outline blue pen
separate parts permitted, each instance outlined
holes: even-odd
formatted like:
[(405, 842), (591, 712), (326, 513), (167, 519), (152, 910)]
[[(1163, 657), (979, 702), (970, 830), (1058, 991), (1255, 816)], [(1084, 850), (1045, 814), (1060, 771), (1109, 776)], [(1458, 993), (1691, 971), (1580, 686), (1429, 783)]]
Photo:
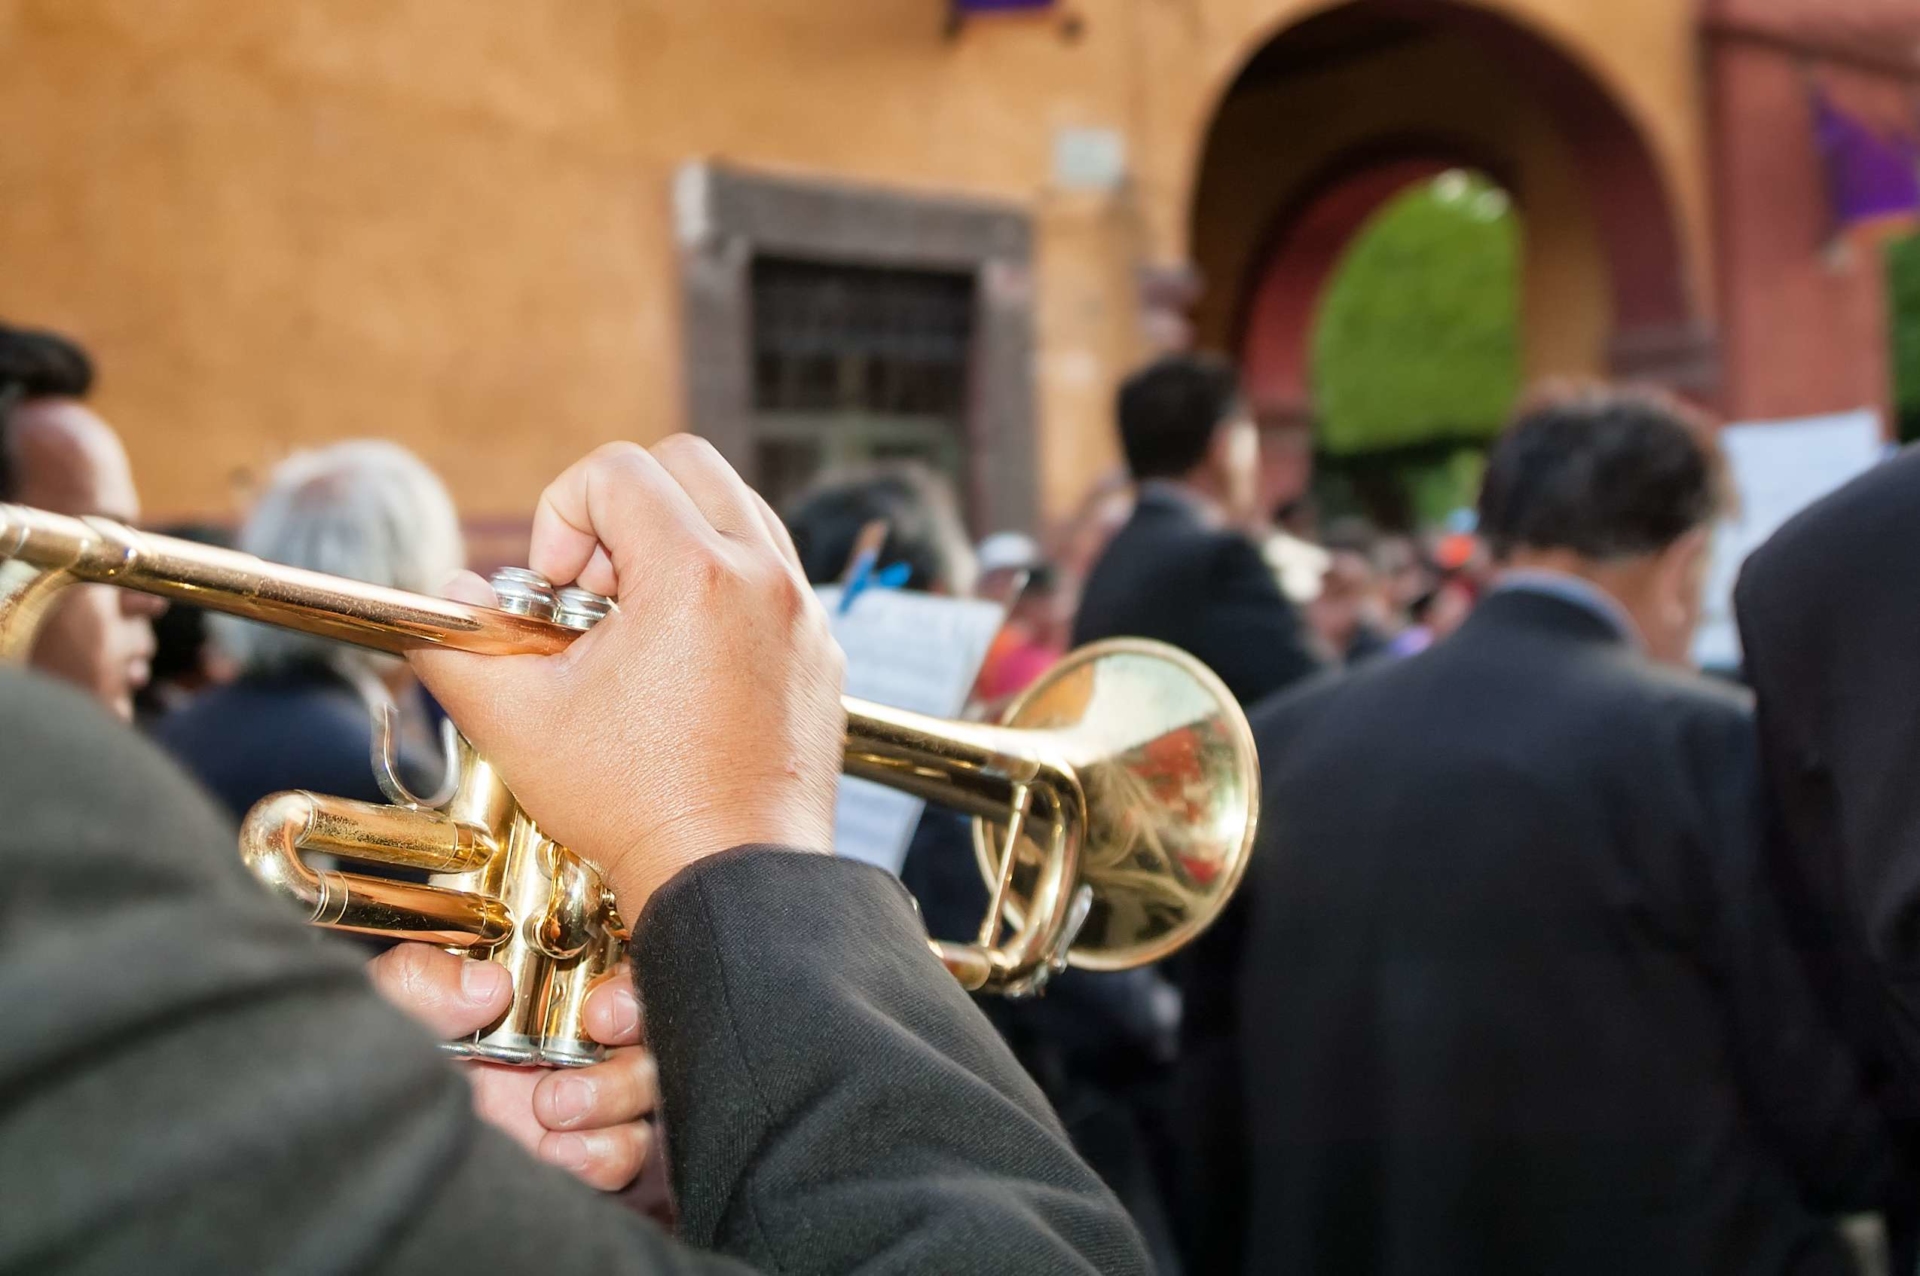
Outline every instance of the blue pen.
[(856, 564), (853, 574), (845, 588), (839, 605), (838, 614), (843, 615), (847, 614), (857, 596), (869, 589), (884, 589), (897, 590), (903, 588), (911, 577), (911, 566), (905, 563), (894, 563), (875, 572), (872, 560)]
[(837, 613), (843, 616), (849, 612), (854, 601), (869, 585), (878, 554), (878, 550), (862, 550), (856, 557), (847, 579)]

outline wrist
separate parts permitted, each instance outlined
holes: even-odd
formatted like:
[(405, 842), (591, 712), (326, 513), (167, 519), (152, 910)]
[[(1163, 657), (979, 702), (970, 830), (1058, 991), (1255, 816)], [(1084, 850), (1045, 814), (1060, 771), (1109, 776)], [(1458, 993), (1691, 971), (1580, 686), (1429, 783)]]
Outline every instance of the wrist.
[(832, 856), (831, 803), (823, 816), (810, 813), (735, 813), (726, 818), (683, 818), (668, 829), (598, 858), (623, 914), (630, 919), (637, 917), (655, 893), (682, 873), (720, 855), (757, 849)]

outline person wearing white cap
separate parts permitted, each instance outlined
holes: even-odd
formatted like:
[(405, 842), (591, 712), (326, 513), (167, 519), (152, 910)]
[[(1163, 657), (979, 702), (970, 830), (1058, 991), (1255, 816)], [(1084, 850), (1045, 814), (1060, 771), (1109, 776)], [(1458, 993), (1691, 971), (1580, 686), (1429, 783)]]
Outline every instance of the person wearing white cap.
[(1061, 603), (1057, 572), (1044, 556), (1036, 540), (1024, 533), (1008, 531), (987, 536), (976, 549), (980, 575), (976, 593), (1007, 608), (1007, 619), (984, 660), (975, 691), (976, 698), (992, 705), (1027, 688), (1064, 654), (1067, 617)]

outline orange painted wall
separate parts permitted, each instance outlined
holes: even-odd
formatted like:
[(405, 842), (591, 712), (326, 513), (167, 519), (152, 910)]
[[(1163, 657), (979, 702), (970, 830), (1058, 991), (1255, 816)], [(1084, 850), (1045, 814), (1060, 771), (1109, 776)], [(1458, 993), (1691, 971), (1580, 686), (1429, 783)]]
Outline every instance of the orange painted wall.
[[(1106, 397), (1139, 348), (1132, 280), (1139, 263), (1181, 260), (1203, 138), (1220, 94), (1252, 49), (1311, 5), (1295, 0), (1077, 0), (1082, 31), (1069, 39), (1052, 19), (981, 22), (948, 40), (939, 0), (569, 0), (565, 5), (479, 5), (463, 0), (0, 0), (0, 192), (0, 316), (70, 329), (102, 360), (101, 405), (128, 437), (150, 508), (158, 515), (231, 514), (244, 478), (298, 444), (369, 433), (400, 437), (442, 468), (471, 517), (523, 515), (545, 477), (599, 440), (660, 435), (681, 420), (679, 321), (670, 189), (676, 167), (698, 157), (903, 187), (990, 196), (1031, 209), (1039, 233), (1038, 372), (1046, 508), (1059, 513), (1113, 460)], [(1704, 238), (1701, 144), (1686, 0), (1497, 0), (1577, 51), (1652, 136), (1696, 244)], [(1061, 191), (1051, 172), (1056, 129), (1116, 129), (1126, 137), (1132, 180), (1109, 192)]]

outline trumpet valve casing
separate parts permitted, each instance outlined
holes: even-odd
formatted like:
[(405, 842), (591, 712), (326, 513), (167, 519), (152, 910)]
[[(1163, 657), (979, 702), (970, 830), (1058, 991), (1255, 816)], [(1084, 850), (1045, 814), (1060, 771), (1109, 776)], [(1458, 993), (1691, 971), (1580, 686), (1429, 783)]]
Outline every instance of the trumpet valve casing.
[[(491, 765), (457, 732), (448, 762), (453, 774), (445, 802), (434, 807), (415, 800), (387, 806), (299, 792), (273, 795), (256, 806), (242, 826), (242, 858), (269, 889), (298, 903), (312, 924), (372, 935), (428, 942), (503, 966), (512, 978), (513, 1002), (497, 1022), (444, 1048), (459, 1055), (514, 1065), (575, 1066), (598, 1062), (605, 1050), (585, 1029), (586, 996), (623, 960), (628, 931), (599, 868), (544, 834)], [(554, 619), (556, 593), (535, 574), (517, 568), (494, 579), (504, 610), (543, 621)], [(347, 872), (317, 872), (304, 861), (308, 852), (428, 872), (424, 885)], [(585, 628), (612, 608), (604, 599), (569, 589), (571, 628)]]
[[(600, 868), (547, 836), (517, 802), (493, 769), (462, 737), (457, 750), (458, 781), (446, 812), (451, 818), (491, 828), (499, 852), (485, 864), (470, 872), (429, 879), (436, 886), (501, 899), (514, 922), (508, 935), (494, 946), (469, 951), (505, 966), (512, 978), (513, 1002), (501, 1020), (462, 1041), (447, 1043), (445, 1049), (460, 1055), (516, 1065), (579, 1066), (600, 1061), (605, 1049), (585, 1031), (584, 1004), (593, 987), (612, 975), (624, 957), (628, 931)], [(542, 576), (523, 568), (507, 568), (491, 578), (502, 610), (585, 630), (611, 611), (611, 601), (579, 589), (554, 590)]]

